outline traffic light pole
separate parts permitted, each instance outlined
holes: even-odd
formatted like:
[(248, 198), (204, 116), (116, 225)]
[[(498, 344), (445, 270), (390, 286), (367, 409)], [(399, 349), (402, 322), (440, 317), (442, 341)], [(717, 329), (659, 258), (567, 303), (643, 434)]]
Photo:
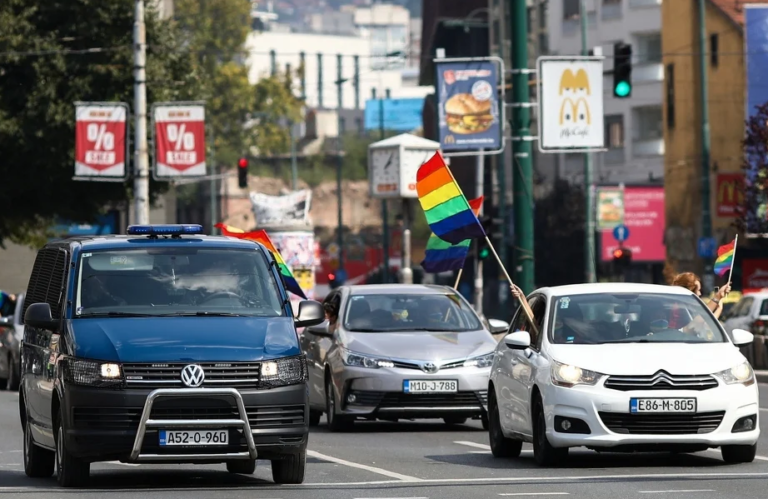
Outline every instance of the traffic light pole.
[[(483, 240), (477, 239), (475, 246), (475, 260), (476, 264), (475, 269), (474, 294), (475, 310), (477, 314), (483, 314), (483, 263), (480, 257), (480, 248)], [(476, 171), (476, 197), (480, 197), (484, 195), (484, 161), (485, 159), (484, 152), (481, 148), (477, 156)], [(483, 215), (483, 205), (481, 204), (478, 211), (478, 219)]]
[(512, 42), (512, 91), (513, 117), (512, 121), (513, 157), (513, 183), (515, 231), (514, 247), (515, 263), (515, 282), (526, 294), (534, 290), (534, 240), (532, 162), (532, 149), (530, 139), (530, 121), (528, 71), (528, 41), (527, 2), (516, 0), (509, 0), (510, 8), (511, 28), (510, 32), (515, 36)]
[[(592, 156), (590, 152), (584, 153), (584, 175), (585, 197), (585, 248), (584, 246), (585, 278), (586, 282), (591, 283), (596, 282), (595, 256), (595, 223), (593, 211), (594, 200), (593, 171)], [(583, 56), (588, 56), (587, 37), (587, 12), (585, 0), (580, 0), (581, 49)]]

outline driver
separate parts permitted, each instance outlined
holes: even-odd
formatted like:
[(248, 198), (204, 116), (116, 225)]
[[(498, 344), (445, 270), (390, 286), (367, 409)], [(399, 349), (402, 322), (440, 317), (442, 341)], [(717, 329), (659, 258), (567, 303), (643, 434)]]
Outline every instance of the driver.
[(96, 275), (92, 275), (82, 280), (81, 293), (81, 303), (84, 308), (96, 308), (126, 305), (124, 300), (111, 294), (106, 285), (102, 282), (102, 278)]

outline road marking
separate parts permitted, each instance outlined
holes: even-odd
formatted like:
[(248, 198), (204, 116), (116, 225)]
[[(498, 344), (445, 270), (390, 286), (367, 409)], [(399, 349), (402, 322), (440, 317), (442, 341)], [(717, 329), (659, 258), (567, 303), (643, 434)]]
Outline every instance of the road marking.
[(765, 411), (768, 412), (768, 408), (760, 408), (761, 411)]
[[(756, 455), (755, 458), (755, 460), (766, 461), (768, 461), (768, 457)], [(716, 453), (721, 454), (721, 451), (717, 449), (707, 449), (706, 453), (707, 452)]]
[(499, 496), (543, 496), (564, 495), (570, 495), (566, 492), (531, 492), (529, 493), (500, 493)]
[(688, 490), (671, 490), (649, 491), (639, 491), (639, 493), (644, 494), (653, 494), (660, 493), (664, 494), (671, 493), (689, 493), (710, 492), (714, 492), (714, 489), (692, 489)]
[(11, 450), (9, 451), (0, 451), (0, 454), (7, 453), (20, 453), (24, 451), (20, 450)]
[(308, 449), (307, 456), (330, 462), (368, 471), (374, 473), (407, 482), (420, 482), (422, 479), (385, 470), (381, 468), (361, 464), (322, 454)]
[(489, 445), (468, 441), (454, 441), (455, 444), (472, 447), (486, 450), (490, 450), (490, 446)]

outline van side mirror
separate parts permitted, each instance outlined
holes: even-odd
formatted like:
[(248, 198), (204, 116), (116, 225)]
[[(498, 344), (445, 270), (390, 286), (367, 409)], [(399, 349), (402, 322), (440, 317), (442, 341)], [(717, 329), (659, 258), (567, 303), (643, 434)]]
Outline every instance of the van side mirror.
[(323, 307), (319, 302), (310, 300), (300, 301), (298, 308), (298, 313), (295, 319), (295, 325), (297, 328), (302, 327), (314, 326), (323, 322), (325, 318), (325, 313)]
[(51, 309), (49, 303), (34, 303), (27, 308), (24, 317), (25, 324), (32, 327), (51, 330), (53, 331), (57, 330), (59, 325), (58, 321), (53, 319)]

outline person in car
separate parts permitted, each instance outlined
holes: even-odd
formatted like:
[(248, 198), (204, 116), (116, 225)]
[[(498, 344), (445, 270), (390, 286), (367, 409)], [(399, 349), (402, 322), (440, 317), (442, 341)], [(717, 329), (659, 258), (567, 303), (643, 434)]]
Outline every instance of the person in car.
[[(686, 288), (701, 298), (701, 280), (697, 275), (691, 272), (685, 272), (677, 275), (673, 280), (672, 285)], [(721, 301), (731, 290), (731, 283), (729, 282), (718, 290), (713, 298), (708, 301), (707, 305), (718, 320), (722, 313), (723, 307)], [(674, 312), (670, 322), (676, 324), (680, 322), (679, 310)]]
[(101, 277), (94, 275), (82, 280), (82, 304), (84, 308), (96, 308), (126, 305), (125, 300), (115, 296), (108, 290)]
[(0, 290), (0, 317), (8, 317), (14, 315), (15, 311), (16, 303), (16, 295), (7, 293), (4, 291)]

